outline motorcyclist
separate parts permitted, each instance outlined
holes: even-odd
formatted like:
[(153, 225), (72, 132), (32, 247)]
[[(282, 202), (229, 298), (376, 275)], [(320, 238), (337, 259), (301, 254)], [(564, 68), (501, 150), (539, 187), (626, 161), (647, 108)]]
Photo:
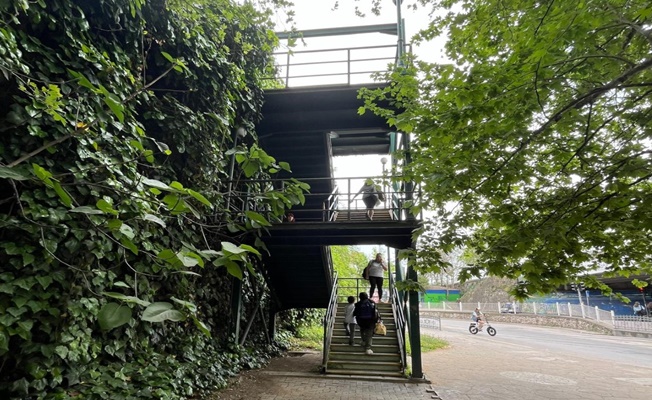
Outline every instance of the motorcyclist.
[(476, 323), (477, 328), (478, 326), (478, 331), (482, 331), (482, 328), (484, 324), (484, 315), (479, 308), (476, 307), (471, 317), (472, 321)]

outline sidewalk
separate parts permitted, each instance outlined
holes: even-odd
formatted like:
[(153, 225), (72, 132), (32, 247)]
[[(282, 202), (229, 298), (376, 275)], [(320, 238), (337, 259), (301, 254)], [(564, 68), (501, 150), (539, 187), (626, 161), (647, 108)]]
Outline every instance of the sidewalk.
[(301, 363), (305, 372), (289, 366), (268, 368), (259, 372), (264, 378), (255, 383), (256, 393), (249, 390), (246, 397), (221, 397), (217, 395), (215, 399), (301, 400), (305, 399), (328, 400), (363, 399), (386, 400), (436, 399), (441, 400), (517, 400), (580, 399), (613, 400), (617, 399), (646, 400), (651, 399), (652, 387), (652, 369), (628, 364), (609, 363), (545, 351), (538, 351), (528, 346), (511, 344), (507, 338), (492, 338), (487, 335), (474, 335), (424, 329), (424, 333), (444, 339), (450, 343), (449, 348), (423, 354), (423, 369), (431, 384), (398, 382), (394, 380), (345, 379), (324, 376), (315, 372), (322, 356), (315, 354), (287, 359), (285, 363)]

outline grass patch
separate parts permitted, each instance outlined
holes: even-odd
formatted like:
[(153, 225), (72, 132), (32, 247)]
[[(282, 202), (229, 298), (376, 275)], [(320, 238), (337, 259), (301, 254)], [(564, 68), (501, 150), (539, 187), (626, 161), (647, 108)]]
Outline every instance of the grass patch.
[(296, 337), (292, 341), (292, 349), (314, 349), (319, 351), (323, 351), (323, 338), (324, 332), (323, 325), (319, 324), (314, 324), (316, 325), (304, 326), (299, 327), (297, 333)]
[[(319, 351), (323, 351), (323, 338), (324, 332), (322, 324), (314, 324), (316, 325), (303, 326), (299, 327), (296, 336), (290, 339), (290, 346), (291, 350), (298, 350), (311, 349)], [(421, 349), (422, 353), (425, 353), (448, 347), (449, 343), (444, 340), (432, 336), (421, 334)], [(411, 356), (411, 349), (408, 337), (406, 335), (407, 347), (407, 354)]]
[[(421, 334), (421, 352), (424, 353), (448, 347), (449, 343), (444, 340), (434, 337), (427, 335)], [(411, 356), (411, 348), (409, 339), (406, 335), (406, 340), (407, 354)]]

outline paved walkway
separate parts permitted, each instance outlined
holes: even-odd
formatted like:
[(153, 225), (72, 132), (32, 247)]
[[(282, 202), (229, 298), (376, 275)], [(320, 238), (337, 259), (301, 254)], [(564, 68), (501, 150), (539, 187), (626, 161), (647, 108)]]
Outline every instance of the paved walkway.
[(266, 400), (324, 399), (331, 400), (357, 399), (391, 400), (425, 399), (454, 400), (517, 400), (580, 399), (613, 400), (617, 399), (640, 400), (652, 400), (652, 369), (629, 364), (609, 363), (598, 360), (538, 350), (528, 346), (511, 344), (505, 339), (498, 341), (486, 335), (473, 335), (454, 332), (428, 331), (434, 336), (443, 338), (452, 345), (448, 348), (424, 354), (423, 363), (424, 371), (431, 384), (398, 383), (392, 380), (371, 381), (367, 380), (324, 377), (314, 373), (286, 373), (282, 371), (266, 371), (273, 382), (262, 389), (259, 399)]

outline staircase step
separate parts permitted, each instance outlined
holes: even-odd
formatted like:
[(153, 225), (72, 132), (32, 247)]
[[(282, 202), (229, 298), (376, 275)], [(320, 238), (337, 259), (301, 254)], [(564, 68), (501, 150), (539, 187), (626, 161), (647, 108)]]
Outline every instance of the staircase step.
[[(392, 345), (384, 344), (380, 344), (375, 342), (372, 346), (372, 350), (376, 353), (382, 353), (399, 354), (399, 348), (397, 344)], [(359, 343), (353, 346), (349, 346), (347, 341), (346, 343), (331, 343), (330, 352), (343, 352), (356, 351), (360, 351), (362, 348)]]
[[(372, 343), (375, 345), (398, 345), (398, 341), (396, 336), (374, 336)], [(349, 340), (348, 336), (335, 336), (330, 339), (332, 344), (348, 344)], [(354, 339), (354, 344), (359, 344), (361, 341), (359, 334)]]
[[(339, 336), (348, 338), (348, 336), (343, 328), (335, 328), (333, 331), (333, 337)], [(387, 330), (385, 337), (397, 337), (397, 332), (395, 328), (392, 328), (388, 326), (386, 326)], [(357, 328), (354, 337), (359, 338), (360, 338), (360, 332)], [(374, 335), (374, 340), (383, 336)]]
[(326, 374), (339, 375), (363, 376), (372, 377), (386, 377), (405, 378), (405, 375), (401, 372), (397, 372), (383, 371), (381, 372), (365, 370), (335, 369), (331, 370), (327, 368), (326, 370)]
[(378, 371), (401, 372), (401, 362), (395, 362), (375, 361), (373, 358), (375, 354), (371, 355), (365, 355), (364, 361), (342, 360), (329, 360), (327, 364), (327, 370), (332, 371), (337, 369), (360, 370), (364, 369), (370, 371)]
[[(344, 320), (345, 319), (337, 317), (335, 321), (334, 328), (335, 329), (344, 329)], [(395, 322), (391, 319), (387, 319), (383, 318), (383, 322), (385, 326), (389, 329), (390, 328), (395, 328), (396, 326)], [(360, 330), (359, 329), (356, 325), (356, 330)]]
[[(361, 347), (355, 347), (354, 350), (347, 352), (329, 352), (329, 362), (332, 361), (334, 362), (339, 361), (359, 361), (362, 357), (366, 357), (369, 355), (366, 355)], [(400, 362), (400, 356), (398, 352), (394, 353), (380, 353), (374, 352), (374, 354), (368, 357), (373, 357), (373, 361), (392, 362)]]

